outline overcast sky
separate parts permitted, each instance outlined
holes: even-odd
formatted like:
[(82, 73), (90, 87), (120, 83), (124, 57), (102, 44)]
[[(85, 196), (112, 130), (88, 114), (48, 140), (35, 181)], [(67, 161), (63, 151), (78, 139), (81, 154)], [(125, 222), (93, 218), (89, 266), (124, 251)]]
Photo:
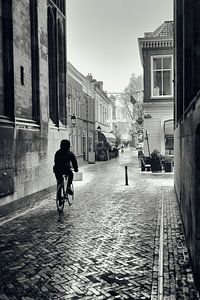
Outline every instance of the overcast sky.
[(139, 55), (138, 38), (144, 36), (144, 32), (150, 32), (155, 30), (165, 21), (173, 20), (173, 0), (67, 0), (67, 29), (68, 59), (84, 76), (91, 72), (95, 79), (103, 81), (103, 88), (109, 92), (122, 92), (129, 82), (130, 77), (132, 73), (139, 75), (143, 72)]

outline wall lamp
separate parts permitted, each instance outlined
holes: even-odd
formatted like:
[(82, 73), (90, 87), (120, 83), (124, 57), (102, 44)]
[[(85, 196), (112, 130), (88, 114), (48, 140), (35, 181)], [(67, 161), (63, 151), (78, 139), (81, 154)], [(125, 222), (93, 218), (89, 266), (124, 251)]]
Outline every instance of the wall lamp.
[(72, 94), (68, 93), (68, 99), (71, 99), (72, 98)]
[(76, 117), (74, 113), (71, 117), (71, 126), (74, 127), (76, 126)]

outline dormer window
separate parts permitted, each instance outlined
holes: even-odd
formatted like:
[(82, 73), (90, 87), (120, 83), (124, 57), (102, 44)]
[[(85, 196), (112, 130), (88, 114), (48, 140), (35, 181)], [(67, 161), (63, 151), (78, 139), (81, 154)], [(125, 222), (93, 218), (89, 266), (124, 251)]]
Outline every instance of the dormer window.
[(173, 91), (172, 80), (173, 76), (172, 61), (172, 55), (166, 55), (162, 56), (152, 56), (151, 59), (151, 97), (154, 98), (172, 97), (173, 95)]

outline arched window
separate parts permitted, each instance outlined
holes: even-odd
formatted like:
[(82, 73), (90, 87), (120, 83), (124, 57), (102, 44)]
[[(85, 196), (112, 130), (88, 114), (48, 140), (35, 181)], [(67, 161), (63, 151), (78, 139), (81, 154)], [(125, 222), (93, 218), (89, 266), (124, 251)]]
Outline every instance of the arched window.
[(4, 78), (3, 61), (3, 43), (2, 26), (2, 0), (0, 0), (0, 115), (4, 115), (4, 99), (3, 101), (4, 93), (4, 83), (3, 76)]
[(39, 56), (38, 35), (38, 19), (37, 4), (37, 0), (31, 0), (30, 3), (30, 10), (31, 30), (31, 55), (32, 67), (31, 65), (32, 73), (32, 116), (33, 120), (38, 121), (39, 121), (39, 95), (40, 97), (39, 88)]
[(8, 0), (6, 1), (0, 0), (0, 122), (2, 118), (4, 121), (6, 118), (13, 119), (14, 117), (14, 83), (13, 62), (13, 37), (12, 14), (12, 0)]
[(63, 124), (66, 124), (66, 96), (65, 92), (66, 86), (66, 68), (65, 64), (66, 60), (65, 49), (65, 41), (64, 28), (63, 30), (64, 24), (64, 20), (63, 20), (59, 18), (58, 21), (58, 83), (59, 83), (58, 87), (59, 107), (59, 111), (60, 119)]
[(53, 122), (58, 126), (60, 120), (62, 124), (66, 125), (67, 116), (66, 115), (66, 57), (65, 34), (65, 20), (64, 11), (60, 10), (64, 8), (64, 0), (58, 1), (53, 0), (48, 2), (48, 52), (49, 74), (49, 103), (50, 117)]
[(57, 63), (56, 58), (57, 60), (56, 51), (56, 30), (55, 13), (55, 9), (49, 6), (48, 9), (48, 56), (49, 76), (49, 106), (50, 118), (57, 126), (59, 122), (58, 117), (57, 93), (57, 81), (56, 77), (57, 71)]
[(65, 0), (52, 0), (54, 3), (59, 9), (64, 15), (65, 13)]

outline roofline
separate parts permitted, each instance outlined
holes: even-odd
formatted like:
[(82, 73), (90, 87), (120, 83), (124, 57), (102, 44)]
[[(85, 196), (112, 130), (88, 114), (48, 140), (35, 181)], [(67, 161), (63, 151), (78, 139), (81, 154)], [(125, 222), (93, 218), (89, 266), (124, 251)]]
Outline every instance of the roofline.
[[(172, 38), (158, 37), (144, 37), (142, 38), (138, 38), (138, 42), (140, 57), (141, 63), (143, 68), (143, 60), (142, 49), (145, 48), (156, 48), (156, 43), (159, 48), (173, 48), (173, 36)], [(143, 43), (146, 43), (146, 47), (143, 47)], [(150, 44), (153, 43), (154, 45)]]
[(67, 64), (67, 74), (71, 76), (71, 77), (75, 75), (77, 79), (79, 79), (80, 82), (86, 81), (90, 82), (89, 81), (85, 75), (84, 75), (73, 66), (71, 62), (68, 61)]

